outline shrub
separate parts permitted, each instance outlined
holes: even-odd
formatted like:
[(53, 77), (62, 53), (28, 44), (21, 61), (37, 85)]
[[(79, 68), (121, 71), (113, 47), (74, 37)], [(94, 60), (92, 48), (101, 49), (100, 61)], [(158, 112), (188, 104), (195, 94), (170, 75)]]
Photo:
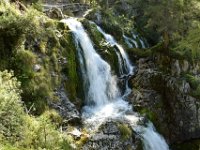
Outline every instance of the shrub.
[(6, 137), (7, 140), (11, 142), (18, 140), (21, 138), (22, 138), (22, 127), (24, 119), (24, 115), (21, 98), (20, 96), (21, 92), (20, 88), (20, 84), (17, 80), (17, 79), (13, 77), (13, 72), (3, 71), (5, 72), (0, 72), (0, 121), (0, 134), (1, 134)]
[(15, 57), (15, 61), (14, 61), (16, 68), (15, 72), (18, 74), (23, 75), (20, 77), (24, 78), (26, 78), (31, 79), (32, 78), (34, 73), (33, 71), (33, 67), (36, 62), (36, 56), (33, 52), (26, 50), (19, 50), (16, 55)]

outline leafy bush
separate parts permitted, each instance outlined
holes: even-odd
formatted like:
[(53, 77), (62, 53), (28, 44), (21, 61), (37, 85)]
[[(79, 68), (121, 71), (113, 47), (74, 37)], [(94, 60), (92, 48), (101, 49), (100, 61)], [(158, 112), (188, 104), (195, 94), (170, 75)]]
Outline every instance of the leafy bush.
[(17, 67), (15, 72), (18, 74), (20, 74), (22, 78), (26, 78), (30, 79), (32, 78), (34, 73), (33, 71), (33, 67), (36, 62), (36, 55), (30, 51), (26, 50), (19, 50), (16, 55), (15, 58), (16, 58), (14, 64), (15, 62), (16, 67)]
[(12, 142), (15, 140), (20, 140), (18, 139), (22, 138), (22, 132), (23, 128), (22, 126), (24, 119), (24, 115), (21, 98), (20, 96), (21, 92), (20, 88), (20, 84), (17, 80), (17, 79), (13, 77), (13, 72), (9, 73), (7, 72), (9, 71), (3, 71), (5, 72), (0, 72), (0, 121), (0, 134), (1, 134), (7, 138), (7, 140)]
[[(199, 36), (200, 32), (200, 28), (198, 27), (190, 30), (189, 31), (189, 32), (186, 36), (186, 37), (181, 40), (178, 44), (178, 46), (174, 49), (181, 52), (182, 52), (182, 53), (186, 51), (187, 52), (187, 50), (190, 54), (190, 58), (193, 60), (200, 60), (200, 48), (199, 44), (200, 40)], [(197, 23), (200, 24), (200, 22)], [(189, 53), (185, 54), (187, 55)]]
[[(70, 149), (68, 137), (64, 136), (64, 134), (60, 133), (57, 127), (61, 124), (62, 120), (58, 113), (52, 110), (46, 112), (42, 115), (36, 118), (37, 117), (30, 116), (25, 113), (24, 110), (20, 95), (22, 91), (20, 89), (20, 84), (14, 76), (13, 78), (13, 72), (9, 73), (5, 71), (0, 73), (0, 121), (1, 119), (0, 126), (0, 147), (6, 150), (39, 149), (41, 148), (58, 150), (67, 148)], [(62, 148), (65, 144), (66, 148)]]

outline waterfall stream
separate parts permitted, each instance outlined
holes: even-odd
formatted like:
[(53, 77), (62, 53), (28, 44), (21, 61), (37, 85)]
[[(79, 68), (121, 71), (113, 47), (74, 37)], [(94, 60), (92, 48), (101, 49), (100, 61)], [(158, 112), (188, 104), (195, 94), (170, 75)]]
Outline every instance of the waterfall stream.
[[(108, 43), (112, 46), (116, 46), (117, 48), (116, 52), (118, 56), (119, 65), (120, 65), (119, 67), (121, 71), (120, 70), (121, 74), (121, 75), (128, 74), (133, 74), (133, 70), (134, 68), (131, 64), (128, 57), (123, 48), (121, 45), (119, 45), (113, 37), (113, 36), (110, 35), (106, 33), (98, 26), (97, 25), (97, 29), (98, 29), (100, 33), (102, 33)], [(124, 67), (126, 72), (123, 71), (123, 69)], [(121, 57), (122, 55), (122, 59)]]
[(139, 46), (137, 42), (133, 39), (124, 35), (123, 36), (125, 41), (129, 48), (134, 48), (132, 47), (139, 48)]
[[(122, 118), (128, 120), (134, 131), (138, 133), (142, 139), (144, 150), (169, 150), (168, 146), (165, 141), (155, 130), (151, 123), (146, 127), (137, 125), (137, 123), (140, 118), (137, 114), (133, 112), (132, 107), (123, 98), (118, 89), (117, 84), (116, 76), (111, 74), (111, 68), (109, 64), (101, 58), (94, 48), (90, 39), (81, 23), (74, 18), (69, 18), (61, 21), (68, 25), (74, 36), (74, 40), (77, 48), (81, 69), (83, 76), (85, 87), (85, 94), (86, 96), (85, 101), (85, 105), (83, 109), (82, 116), (83, 119), (86, 124), (90, 124), (94, 126), (97, 126), (109, 118)], [(118, 60), (121, 67), (118, 68), (122, 69), (121, 71), (121, 75), (133, 74), (133, 70), (134, 68), (131, 64), (129, 59), (122, 46), (119, 45), (114, 38), (110, 35), (105, 33), (101, 28), (97, 26), (98, 30), (103, 34), (105, 38), (111, 45), (114, 45), (119, 49), (115, 51), (118, 55)]]

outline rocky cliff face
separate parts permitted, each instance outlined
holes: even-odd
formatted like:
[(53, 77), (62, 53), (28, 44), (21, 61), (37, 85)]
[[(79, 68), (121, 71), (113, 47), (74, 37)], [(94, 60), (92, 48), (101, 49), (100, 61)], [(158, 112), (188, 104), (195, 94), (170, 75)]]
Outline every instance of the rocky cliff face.
[(133, 87), (133, 91), (130, 97), (136, 111), (138, 111), (144, 114), (153, 121), (161, 133), (165, 135), (170, 143), (177, 143), (194, 139), (198, 139), (200, 136), (200, 107), (200, 102), (198, 98), (191, 94), (193, 90), (190, 83), (183, 77), (184, 72), (190, 72), (194, 75), (197, 75), (199, 70), (193, 68), (197, 68), (197, 64), (190, 65), (187, 61), (182, 61), (182, 65), (179, 60), (172, 60), (169, 64), (169, 68), (165, 67), (166, 72), (159, 68), (161, 58), (156, 59), (145, 59), (141, 58), (138, 62), (138, 70), (135, 77), (131, 81)]

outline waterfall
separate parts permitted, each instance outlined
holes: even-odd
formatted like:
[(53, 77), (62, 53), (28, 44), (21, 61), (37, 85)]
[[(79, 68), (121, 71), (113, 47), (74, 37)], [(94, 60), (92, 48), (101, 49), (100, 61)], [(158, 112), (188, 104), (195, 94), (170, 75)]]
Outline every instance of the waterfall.
[[(136, 40), (133, 39), (124, 35), (123, 36), (123, 37), (129, 48), (134, 48), (132, 47), (139, 48), (138, 43), (137, 44)], [(133, 44), (134, 44), (134, 45), (133, 46)]]
[[(139, 37), (139, 36), (133, 33), (132, 37), (133, 36), (132, 38), (131, 38), (125, 35), (123, 35), (124, 40), (128, 47), (131, 48), (144, 48), (148, 47), (148, 45), (147, 47), (145, 43), (147, 42), (144, 42), (144, 39)], [(139, 41), (139, 45), (138, 43)]]
[[(120, 69), (121, 74), (133, 74), (134, 67), (131, 64), (127, 55), (124, 50), (122, 46), (118, 44), (114, 38), (110, 35), (106, 33), (98, 26), (97, 25), (97, 29), (98, 29), (100, 33), (102, 33), (108, 43), (112, 46), (116, 46), (117, 48), (116, 52), (118, 56), (118, 59), (120, 63), (120, 66), (118, 66), (122, 69)], [(124, 67), (126, 68), (126, 72), (122, 71)], [(122, 58), (119, 57), (123, 56), (122, 57)]]
[(85, 91), (86, 99), (85, 97), (86, 105), (83, 109), (83, 118), (86, 120), (84, 121), (93, 123), (94, 121), (99, 122), (103, 122), (107, 118), (112, 116), (113, 117), (121, 116), (123, 114), (127, 111), (132, 109), (128, 104), (128, 102), (123, 101), (119, 93), (116, 81), (116, 77), (111, 74), (111, 69), (109, 64), (103, 60), (100, 56), (95, 50), (90, 39), (86, 33), (84, 28), (80, 22), (73, 18), (71, 18), (62, 20), (62, 22), (66, 23), (72, 31), (75, 38), (75, 42), (78, 52), (79, 56), (79, 60), (81, 64), (81, 69), (85, 74), (83, 77), (86, 83), (84, 88), (86, 89)]
[[(97, 25), (96, 24), (98, 31), (99, 29), (99, 32), (103, 35), (106, 40), (111, 46), (116, 46), (119, 51), (116, 50), (116, 53), (118, 57), (119, 67), (119, 69), (121, 77), (125, 79), (125, 87), (126, 91), (124, 93), (123, 97), (124, 97), (128, 96), (131, 92), (131, 90), (128, 85), (128, 80), (129, 76), (133, 75), (134, 71), (134, 68), (129, 59), (128, 56), (122, 46), (117, 43), (113, 36), (104, 32), (102, 28)], [(126, 72), (122, 72), (123, 68), (126, 68), (127, 70)], [(125, 63), (122, 63), (122, 59), (123, 61)]]
[[(129, 102), (124, 101), (118, 89), (116, 80), (116, 76), (112, 75), (110, 65), (105, 61), (101, 57), (95, 50), (90, 39), (81, 23), (74, 18), (63, 19), (62, 22), (66, 23), (72, 32), (74, 36), (74, 40), (77, 48), (81, 70), (85, 84), (84, 86), (86, 98), (85, 99), (85, 105), (82, 113), (82, 117), (85, 123), (95, 126), (95, 127), (109, 118), (120, 118), (125, 119), (130, 122), (130, 124), (135, 131), (140, 135), (144, 146), (144, 150), (167, 150), (169, 149), (166, 143), (162, 137), (154, 130), (153, 126), (148, 125), (147, 127), (139, 126), (136, 124), (140, 118), (132, 111), (132, 107), (127, 103)], [(115, 52), (119, 54), (119, 59), (121, 67), (126, 67), (127, 72), (121, 72), (128, 75), (133, 73), (133, 67), (130, 62), (127, 55), (124, 50), (115, 40), (111, 35), (107, 34), (99, 27), (99, 31), (103, 34), (106, 39), (111, 45), (114, 45), (120, 50)]]
[(149, 122), (147, 125), (147, 126), (145, 129), (143, 126), (139, 126), (134, 130), (139, 134), (140, 134), (141, 137), (143, 141), (143, 144), (144, 150), (169, 150), (169, 148), (165, 141), (163, 137), (157, 133), (152, 123)]

